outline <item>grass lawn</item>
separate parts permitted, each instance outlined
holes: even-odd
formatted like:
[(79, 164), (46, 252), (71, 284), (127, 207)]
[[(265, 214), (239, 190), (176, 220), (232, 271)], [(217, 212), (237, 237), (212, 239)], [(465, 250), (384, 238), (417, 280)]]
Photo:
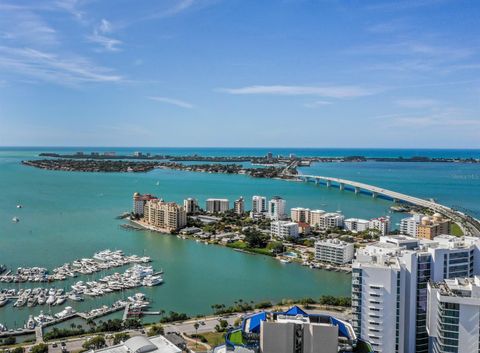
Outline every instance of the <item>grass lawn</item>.
[(212, 348), (221, 344), (224, 344), (225, 342), (225, 333), (211, 332), (207, 332), (209, 333), (202, 333), (201, 335), (206, 338), (208, 342), (207, 342)]
[(274, 256), (269, 249), (265, 248), (249, 248), (247, 243), (241, 241), (237, 241), (226, 245), (227, 247), (232, 248), (240, 249), (254, 253), (270, 256)]
[(239, 330), (234, 332), (230, 335), (230, 340), (233, 344), (237, 344), (239, 345), (243, 344), (243, 341), (242, 332)]
[(459, 225), (455, 224), (457, 223), (452, 223), (451, 226), (451, 234), (455, 236), (463, 236), (464, 234), (462, 230)]

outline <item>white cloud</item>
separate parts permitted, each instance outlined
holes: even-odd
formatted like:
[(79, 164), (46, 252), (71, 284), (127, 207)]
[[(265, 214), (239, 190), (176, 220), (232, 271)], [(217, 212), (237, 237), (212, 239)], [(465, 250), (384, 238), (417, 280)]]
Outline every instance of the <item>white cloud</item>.
[(26, 77), (49, 82), (53, 82), (58, 84), (71, 85), (88, 82), (119, 82), (124, 79), (120, 76), (115, 74), (109, 69), (95, 65), (86, 58), (79, 56), (61, 56), (58, 54), (41, 51), (29, 48), (20, 48), (0, 46), (0, 68), (2, 68), (8, 73), (15, 73)]
[(102, 19), (97, 27), (93, 30), (93, 34), (86, 36), (88, 40), (101, 46), (103, 50), (113, 52), (120, 50), (119, 46), (123, 43), (120, 40), (106, 36), (105, 34), (112, 32), (112, 25), (107, 19)]
[(191, 103), (181, 100), (167, 97), (157, 96), (149, 96), (148, 99), (156, 101), (173, 105), (177, 106), (182, 108), (191, 109), (194, 107)]
[(222, 92), (238, 95), (280, 95), (303, 96), (318, 96), (332, 98), (349, 98), (367, 96), (375, 94), (379, 92), (379, 90), (365, 88), (357, 86), (297, 86), (275, 85), (258, 85), (254, 86), (250, 86), (238, 88), (226, 88), (218, 89)]
[(330, 105), (333, 104), (332, 102), (328, 101), (320, 100), (316, 100), (318, 101), (311, 102), (304, 104), (305, 107), (310, 108), (316, 108), (322, 106)]
[(423, 98), (409, 98), (405, 99), (400, 99), (395, 101), (394, 103), (399, 106), (406, 108), (418, 109), (421, 108), (431, 108), (439, 105), (441, 103), (438, 101), (433, 99)]

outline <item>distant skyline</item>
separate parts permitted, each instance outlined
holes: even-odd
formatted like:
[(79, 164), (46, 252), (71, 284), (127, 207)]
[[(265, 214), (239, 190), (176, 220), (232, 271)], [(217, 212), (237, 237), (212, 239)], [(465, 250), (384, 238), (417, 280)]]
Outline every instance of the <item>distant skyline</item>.
[(160, 1), (92, 0), (5, 0), (0, 3), (0, 146), (108, 146), (227, 147), (436, 148), (480, 148), (480, 2), (463, 0), (374, 1), (296, 0), (164, 0)]

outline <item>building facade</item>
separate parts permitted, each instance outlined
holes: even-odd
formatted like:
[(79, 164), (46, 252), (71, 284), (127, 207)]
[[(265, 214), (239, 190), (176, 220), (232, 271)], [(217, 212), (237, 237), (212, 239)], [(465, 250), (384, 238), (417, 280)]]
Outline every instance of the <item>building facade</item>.
[(244, 201), (243, 197), (240, 197), (240, 198), (234, 201), (234, 211), (235, 213), (240, 215), (244, 213), (245, 212), (245, 208)]
[(187, 215), (185, 209), (173, 202), (165, 202), (162, 200), (154, 199), (146, 202), (144, 209), (144, 216), (143, 221), (148, 224), (166, 231), (176, 231), (186, 226), (187, 224)]
[(252, 197), (252, 212), (256, 214), (262, 214), (267, 212), (267, 201), (266, 197), (256, 195)]
[(311, 210), (310, 213), (310, 219), (309, 224), (313, 227), (318, 227), (321, 221), (321, 217), (326, 213), (324, 210), (320, 210), (319, 209), (315, 210)]
[(148, 194), (143, 194), (145, 195), (140, 194), (136, 191), (133, 195), (133, 207), (132, 212), (136, 215), (141, 217), (144, 215), (144, 211), (145, 203), (148, 201), (156, 198), (155, 196)]
[(286, 200), (278, 196), (275, 196), (269, 201), (268, 206), (268, 217), (273, 220), (277, 221), (279, 220), (283, 220), (287, 218), (285, 211), (286, 209)]
[(198, 201), (196, 199), (192, 198), (188, 198), (184, 200), (184, 208), (188, 215), (189, 214), (193, 214), (199, 211)]
[(330, 229), (341, 228), (343, 227), (344, 217), (341, 213), (335, 212), (333, 213), (325, 213), (319, 217), (319, 221), (317, 225), (318, 228), (322, 230), (326, 230)]
[(386, 216), (388, 217), (382, 217), (371, 219), (369, 222), (368, 228), (371, 230), (376, 230), (380, 233), (379, 234), (383, 236), (388, 234), (390, 230), (390, 217)]
[(364, 219), (353, 218), (349, 218), (344, 220), (343, 225), (344, 229), (353, 232), (361, 232), (365, 231), (369, 229), (369, 221)]
[(300, 223), (306, 223), (310, 224), (310, 209), (306, 208), (298, 207), (291, 209), (291, 218), (293, 222)]
[(229, 210), (230, 208), (229, 200), (227, 199), (222, 199), (210, 198), (206, 200), (206, 211), (209, 213), (223, 213)]
[(450, 234), (450, 221), (443, 218), (441, 214), (436, 213), (432, 217), (426, 216), (422, 217), (421, 223), (417, 227), (417, 237), (425, 239), (432, 240), (436, 237), (443, 234)]
[(315, 242), (315, 260), (320, 262), (324, 262), (342, 265), (351, 262), (354, 256), (354, 244), (341, 241), (337, 239), (328, 239), (324, 240), (320, 240)]
[(270, 232), (272, 237), (275, 238), (286, 239), (291, 237), (294, 238), (298, 237), (299, 233), (299, 228), (297, 223), (288, 221), (272, 221), (270, 227)]

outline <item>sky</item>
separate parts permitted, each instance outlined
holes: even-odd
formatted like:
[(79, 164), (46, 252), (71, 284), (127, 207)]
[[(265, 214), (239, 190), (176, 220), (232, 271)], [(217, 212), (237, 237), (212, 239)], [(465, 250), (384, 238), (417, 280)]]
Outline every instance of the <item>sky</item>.
[(475, 0), (355, 1), (339, 0), (0, 0), (0, 146), (96, 146), (303, 147), (451, 148), (480, 148), (480, 2)]

